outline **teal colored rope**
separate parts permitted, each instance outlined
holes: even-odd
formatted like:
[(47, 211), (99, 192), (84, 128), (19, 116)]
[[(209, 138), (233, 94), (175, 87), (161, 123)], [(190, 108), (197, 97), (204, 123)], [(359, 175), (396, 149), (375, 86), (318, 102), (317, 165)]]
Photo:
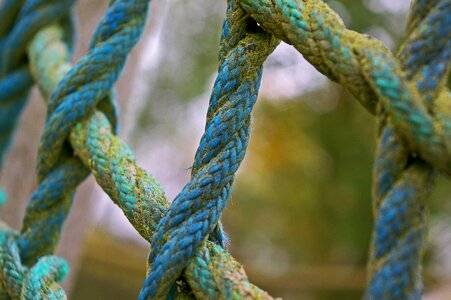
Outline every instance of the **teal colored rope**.
[[(151, 250), (148, 258), (150, 269), (138, 299), (160, 299), (166, 296), (174, 282), (208, 236), (215, 228), (222, 212), (229, 200), (235, 173), (245, 155), (250, 131), (250, 114), (255, 103), (260, 82), (263, 62), (279, 42), (260, 30), (254, 21), (246, 17), (234, 1), (230, 1), (232, 12), (226, 15), (232, 19), (227, 21), (223, 29), (223, 37), (230, 45), (225, 47), (225, 57), (220, 59), (221, 64), (212, 94), (205, 132), (201, 139), (193, 169), (191, 180), (174, 200), (168, 211), (160, 222), (151, 242)], [(233, 28), (229, 34), (229, 26)]]
[[(142, 1), (131, 2), (113, 1), (110, 6), (105, 16), (101, 21), (95, 33), (88, 52), (62, 79), (51, 96), (48, 106), (48, 118), (41, 142), (38, 164), (38, 174), (41, 182), (39, 187), (32, 197), (26, 211), (21, 235), (19, 243), (23, 254), (23, 259), (32, 261), (37, 257), (51, 252), (58, 239), (63, 224), (69, 211), (75, 189), (81, 181), (85, 179), (89, 172), (79, 159), (72, 157), (72, 150), (63, 147), (71, 128), (81, 119), (89, 116), (96, 106), (101, 107), (114, 125), (116, 112), (110, 92), (113, 85), (123, 67), (127, 56), (137, 41), (142, 30), (147, 12), (147, 4)], [(76, 86), (84, 86), (77, 90)]]
[[(421, 271), (421, 256), (424, 248), (427, 226), (426, 201), (430, 194), (437, 172), (418, 158), (413, 158), (403, 140), (396, 134), (385, 113), (381, 112), (379, 116), (379, 145), (377, 150), (374, 171), (374, 203), (376, 222), (370, 258), (370, 285), (366, 294), (366, 299), (420, 299), (423, 291)], [(418, 89), (424, 96), (424, 101), (429, 109), (438, 97), (438, 87), (447, 77), (446, 68), (440, 67), (446, 65), (449, 59), (449, 41), (443, 28), (449, 28), (451, 20), (447, 14), (451, 13), (451, 1), (423, 1), (422, 5), (416, 0), (410, 14), (415, 14), (419, 6), (423, 6), (421, 20), (416, 21), (412, 15), (408, 24), (415, 24), (415, 28), (409, 26), (409, 36), (399, 55), (404, 71), (408, 74), (409, 80), (415, 79)], [(433, 6), (428, 2), (434, 2)]]
[(29, 268), (21, 264), (19, 249), (17, 245), (17, 234), (0, 223), (0, 293), (1, 299), (17, 299), (32, 300), (37, 299), (60, 300), (66, 299), (64, 292), (60, 286), (55, 282), (63, 280), (68, 271), (68, 264), (63, 260), (54, 256), (47, 256), (41, 257), (33, 267)]
[(69, 13), (73, 0), (52, 1), (40, 0), (5, 0), (0, 8), (0, 52), (0, 169), (2, 164), (5, 153), (11, 141), (14, 129), (18, 121), (20, 113), (25, 105), (32, 83), (31, 77), (28, 71), (26, 55), (26, 47), (37, 31), (52, 22), (64, 20), (66, 30), (71, 32), (71, 29)]
[[(449, 126), (450, 114), (439, 117), (441, 110), (434, 108), (429, 109), (427, 99), (432, 99), (425, 87), (437, 91), (444, 85), (440, 83), (449, 66), (450, 16), (449, 1), (414, 3), (413, 12), (421, 11), (420, 19), (427, 20), (425, 25), (411, 37), (411, 42), (406, 44), (403, 55), (408, 73), (404, 74), (391, 54), (377, 42), (346, 29), (341, 21), (327, 6), (319, 1), (263, 1), (241, 0), (242, 5), (264, 28), (297, 48), (321, 72), (344, 85), (371, 112), (381, 114), (387, 112), (394, 127), (390, 124), (381, 132), (381, 144), (376, 161), (375, 208), (377, 212), (371, 264), (372, 277), (366, 297), (370, 299), (416, 299), (422, 294), (419, 270), (420, 256), (425, 234), (425, 199), (435, 176), (428, 166), (418, 162), (413, 165), (408, 153), (413, 150), (432, 165), (449, 173), (449, 135), (446, 130)], [(424, 80), (417, 81), (412, 74), (423, 60), (428, 65), (420, 71)], [(420, 21), (411, 16), (408, 31), (414, 32)], [(429, 17), (423, 10), (429, 6), (435, 12)], [(381, 128), (387, 125), (387, 117), (381, 117)], [(405, 139), (399, 140), (398, 133)]]
[[(431, 114), (423, 102), (421, 95), (416, 89), (415, 83), (409, 81), (392, 54), (377, 40), (350, 30), (346, 29), (341, 20), (326, 4), (319, 0), (305, 2), (297, 0), (241, 0), (240, 4), (263, 28), (277, 37), (294, 46), (319, 70), (333, 80), (337, 81), (350, 91), (370, 112), (375, 113), (378, 101), (383, 102), (384, 107), (394, 123), (396, 130), (407, 142), (410, 150), (417, 153), (431, 165), (446, 173), (451, 175), (451, 157), (450, 138), (446, 130), (449, 126), (451, 117), (449, 113), (438, 119), (438, 110)], [(439, 30), (449, 38), (449, 31), (447, 27)]]
[[(122, 209), (131, 223), (146, 240), (150, 240), (156, 228), (159, 221), (165, 213), (169, 205), (159, 184), (144, 170), (138, 167), (131, 151), (126, 144), (114, 135), (110, 123), (105, 115), (100, 111), (96, 111), (86, 120), (76, 125), (72, 130), (69, 139), (76, 154), (93, 173), (98, 183), (118, 206)], [(227, 253), (211, 242), (207, 241), (205, 245), (190, 262), (184, 275), (190, 286), (182, 285), (184, 297), (194, 294), (198, 297), (207, 297), (221, 299), (227, 295), (232, 295), (236, 297), (270, 299), (268, 295), (250, 283), (241, 266)], [(32, 72), (44, 96), (49, 94), (70, 66), (67, 62), (69, 57), (65, 54), (61, 31), (55, 27), (50, 27), (37, 35), (30, 48), (30, 56)]]
[[(41, 177), (39, 189), (34, 194), (27, 210), (21, 235), (15, 240), (20, 249), (21, 260), (17, 256), (13, 258), (31, 265), (39, 263), (38, 257), (51, 252), (56, 244), (64, 221), (69, 210), (75, 188), (88, 174), (87, 169), (76, 159), (70, 157), (70, 153), (64, 152), (58, 159), (58, 164)], [(122, 66), (117, 59), (122, 52), (124, 57), (138, 37), (133, 35), (137, 30), (133, 31), (133, 23), (123, 20), (129, 28), (125, 30), (130, 47), (116, 47), (116, 60), (114, 64), (107, 66), (111, 76), (107, 81), (112, 86), (111, 78), (117, 77)], [(109, 34), (117, 34), (111, 31), (112, 26), (106, 28), (100, 28), (96, 34), (96, 39), (93, 45), (93, 51), (100, 49), (109, 49), (112, 45), (104, 42), (109, 38)], [(117, 23), (116, 8), (124, 4), (119, 1), (112, 4), (105, 22)], [(113, 105), (103, 103), (99, 106), (104, 107), (109, 117), (114, 115)], [(138, 6), (133, 10), (129, 6), (129, 14), (134, 14), (138, 11), (145, 15), (146, 9), (139, 11), (144, 7)], [(23, 8), (27, 12), (36, 8), (36, 1), (34, 3)], [(119, 30), (117, 42), (122, 43)], [(58, 98), (49, 104), (52, 105), (57, 104)], [(13, 276), (15, 274), (7, 273), (4, 276)], [(109, 66), (114, 66), (117, 70), (111, 70)], [(7, 277), (3, 281), (9, 282)], [(37, 270), (46, 270), (41, 267)], [(5, 284), (7, 289), (10, 284)], [(35, 284), (32, 280), (29, 284)], [(7, 265), (2, 267), (8, 269)], [(39, 277), (34, 276), (37, 281)], [(38, 18), (43, 16), (38, 14)], [(51, 263), (46, 265), (50, 267)], [(125, 61), (125, 57), (121, 60)]]
[[(98, 110), (88, 118), (74, 127), (71, 132), (69, 139), (74, 150), (85, 165), (91, 169), (99, 184), (121, 208), (132, 224), (145, 239), (149, 240), (160, 220), (169, 206), (158, 183), (146, 172), (137, 166), (130, 149), (121, 140), (114, 136), (110, 123), (103, 113)], [(214, 244), (207, 242), (205, 247), (190, 263), (185, 275), (190, 285), (191, 291), (184, 292), (185, 297), (192, 293), (199, 296), (208, 295), (220, 299), (222, 295), (233, 295), (238, 297), (270, 299), (266, 293), (249, 283), (247, 277), (242, 268), (231, 256)], [(48, 28), (38, 35), (31, 45), (30, 57), (33, 74), (44, 96), (49, 95), (66, 70), (71, 67), (67, 64), (68, 57), (65, 53), (61, 32), (55, 28)]]
[[(140, 295), (141, 299), (174, 296), (183, 288), (184, 297), (191, 295), (185, 286), (174, 287), (174, 283), (185, 268), (187, 281), (196, 297), (238, 297), (256, 295), (256, 289), (244, 289), (247, 279), (221, 247), (224, 240), (218, 219), (228, 200), (235, 172), (244, 156), (249, 134), (250, 113), (256, 98), (261, 74), (261, 65), (278, 41), (262, 31), (234, 1), (230, 1), (220, 51), (220, 66), (207, 115), (207, 125), (193, 164), (192, 179), (166, 212), (164, 197), (154, 189), (158, 184), (137, 169), (128, 174), (123, 166), (134, 162), (131, 152), (119, 141), (111, 139), (109, 152), (102, 148), (111, 136), (110, 122), (115, 123), (114, 107), (109, 92), (125, 62), (126, 55), (137, 40), (142, 29), (147, 9), (147, 1), (112, 1), (106, 17), (101, 23), (93, 39), (91, 51), (64, 78), (52, 95), (48, 108), (49, 116), (41, 144), (38, 168), (40, 186), (29, 204), (22, 234), (16, 238), (6, 238), (2, 249), (18, 248), (1, 253), (0, 259), (10, 256), (15, 265), (20, 266), (20, 257), (9, 253), (21, 253), (25, 262), (33, 262), (46, 251), (37, 250), (47, 240), (55, 241), (70, 206), (72, 190), (88, 174), (79, 158), (95, 172), (96, 177), (143, 236), (148, 236), (152, 250), (149, 256), (149, 273)], [(421, 292), (421, 282), (417, 280), (420, 253), (424, 235), (424, 201), (434, 177), (432, 166), (450, 174), (449, 135), (451, 112), (446, 107), (449, 93), (433, 94), (443, 88), (449, 69), (449, 0), (414, 2), (413, 9), (419, 16), (409, 18), (409, 38), (400, 54), (401, 65), (379, 42), (346, 29), (339, 18), (321, 1), (304, 2), (287, 0), (240, 0), (240, 4), (265, 30), (292, 44), (323, 73), (347, 87), (369, 111), (378, 115), (382, 135), (375, 170), (382, 170), (374, 190), (382, 197), (374, 199), (377, 216), (374, 243), (375, 265), (367, 298), (372, 299), (383, 297), (417, 299)], [(24, 285), (15, 274), (21, 274), (18, 267), (14, 274), (4, 273), (1, 282), (14, 293), (14, 284), (26, 289), (42, 279), (38, 276), (31, 276), (34, 280)], [(140, 186), (149, 194), (153, 204), (137, 201), (141, 196), (132, 186)], [(39, 1), (30, 1), (22, 9), (24, 14), (36, 8)], [(80, 158), (71, 157), (72, 151), (64, 145), (68, 138)], [(232, 264), (229, 274), (217, 270), (224, 263)], [(39, 268), (50, 274), (50, 262)], [(37, 283), (38, 291), (50, 286)], [(409, 152), (418, 152), (419, 157), (409, 157)], [(59, 278), (52, 276), (50, 283)], [(376, 262), (382, 257), (382, 265)]]

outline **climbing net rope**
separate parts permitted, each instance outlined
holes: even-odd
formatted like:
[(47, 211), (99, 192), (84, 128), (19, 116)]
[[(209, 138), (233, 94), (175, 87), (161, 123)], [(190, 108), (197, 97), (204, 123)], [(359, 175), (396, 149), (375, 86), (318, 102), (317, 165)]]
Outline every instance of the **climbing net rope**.
[(116, 134), (116, 108), (112, 89), (126, 61), (127, 56), (139, 39), (145, 25), (149, 0), (112, 0), (93, 37), (88, 52), (74, 66), (70, 65), (73, 29), (71, 11), (75, 0), (4, 0), (0, 8), (0, 164), (32, 85), (36, 83), (47, 102), (47, 118), (38, 153), (37, 175), (39, 184), (28, 203), (21, 231), (17, 232), (0, 223), (0, 299), (66, 299), (64, 292), (57, 282), (65, 278), (68, 268), (64, 260), (52, 255), (71, 206), (76, 187), (91, 173), (102, 188), (121, 209), (139, 234), (149, 242), (148, 271), (138, 299), (186, 298), (217, 299), (248, 298), (271, 299), (268, 294), (250, 283), (242, 267), (226, 250), (220, 217), (229, 200), (236, 171), (244, 157), (249, 139), (252, 108), (256, 102), (264, 61), (281, 40), (292, 45), (320, 72), (342, 85), (376, 118), (378, 125), (378, 141), (374, 168), (373, 201), (375, 221), (369, 263), (369, 279), (365, 299), (420, 299), (422, 294), (421, 261), (427, 227), (426, 202), (438, 173), (451, 174), (451, 97), (447, 86), (450, 66), (451, 0), (415, 0), (412, 5), (405, 41), (396, 57), (375, 38), (346, 29), (339, 17), (321, 0), (229, 0), (220, 43), (218, 73), (210, 99), (205, 129), (195, 156), (191, 179), (171, 203), (166, 200), (162, 187), (149, 173), (138, 166), (130, 149)]

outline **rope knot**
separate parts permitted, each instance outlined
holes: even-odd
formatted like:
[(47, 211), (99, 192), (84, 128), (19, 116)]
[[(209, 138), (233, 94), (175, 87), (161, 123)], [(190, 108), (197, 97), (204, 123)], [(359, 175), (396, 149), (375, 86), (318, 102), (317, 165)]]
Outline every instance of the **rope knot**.
[[(419, 67), (420, 71), (413, 76), (404, 70), (401, 64), (391, 53), (384, 51), (377, 51), (375, 47), (365, 53), (368, 62), (363, 68), (369, 82), (382, 105), (383, 109), (377, 112), (383, 116), (387, 113), (389, 122), (392, 123), (397, 133), (403, 138), (413, 155), (418, 155), (430, 165), (451, 176), (451, 117), (450, 94), (446, 86), (446, 67), (433, 75), (427, 75), (431, 66), (427, 65)], [(443, 61), (449, 60), (451, 51), (444, 51), (436, 60)]]
[(4, 299), (8, 296), (13, 299), (36, 300), (52, 299), (53, 300), (66, 299), (63, 289), (55, 282), (63, 280), (66, 276), (68, 272), (68, 265), (64, 259), (53, 256), (45, 256), (40, 258), (33, 267), (29, 267), (22, 265), (17, 242), (18, 234), (0, 223), (0, 298)]

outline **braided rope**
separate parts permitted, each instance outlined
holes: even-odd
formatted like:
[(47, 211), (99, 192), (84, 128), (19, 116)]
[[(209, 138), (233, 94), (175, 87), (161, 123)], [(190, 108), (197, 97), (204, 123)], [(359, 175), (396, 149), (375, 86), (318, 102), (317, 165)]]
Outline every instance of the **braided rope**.
[[(32, 83), (31, 77), (29, 73), (25, 54), (27, 45), (38, 30), (51, 22), (62, 21), (64, 27), (67, 32), (71, 32), (71, 22), (68, 16), (73, 0), (56, 1), (50, 2), (46, 0), (5, 0), (0, 9), (0, 53), (0, 170), (3, 163), (4, 155), (10, 144), (14, 129), (19, 118), (21, 112), (25, 105)], [(5, 197), (4, 192), (0, 190), (0, 193)]]
[[(89, 174), (78, 159), (72, 157), (68, 151), (61, 151), (56, 159), (50, 156), (50, 164), (46, 161), (48, 168), (40, 171), (40, 185), (38, 189), (33, 195), (27, 208), (21, 233), (17, 238), (18, 252), (22, 257), (14, 256), (18, 263), (22, 260), (26, 265), (39, 264), (38, 258), (52, 252), (59, 238), (62, 225), (70, 208), (76, 186)], [(121, 51), (117, 51), (113, 60), (114, 64), (106, 65), (107, 73), (101, 72), (98, 76), (102, 79), (98, 82), (108, 85), (105, 89), (110, 90), (122, 67), (125, 62), (125, 57), (138, 38), (147, 10), (143, 5), (136, 5), (135, 10), (129, 7), (129, 17), (140, 11), (141, 17), (136, 18), (135, 22), (124, 19), (127, 28), (118, 27), (118, 33), (110, 30), (117, 21), (117, 15), (118, 9), (122, 11), (123, 2), (118, 1), (110, 4), (110, 9), (95, 35), (88, 58), (94, 60), (98, 58), (99, 52), (105, 54), (115, 43), (122, 43), (122, 39), (128, 41), (128, 46), (120, 47)], [(41, 8), (40, 4), (52, 7), (52, 1), (31, 1), (22, 7), (21, 13), (26, 14), (30, 13), (33, 18), (40, 20), (47, 15), (34, 13), (34, 10)], [(53, 97), (49, 104), (49, 119), (44, 136), (48, 131), (48, 127), (54, 125), (55, 120), (59, 121), (58, 109), (62, 106), (57, 106), (59, 101), (58, 97)], [(114, 105), (107, 99), (100, 105), (114, 121), (115, 112)], [(92, 95), (92, 91), (86, 90), (80, 93), (84, 97)], [(45, 22), (39, 21), (37, 25), (45, 25), (53, 21), (50, 17)], [(65, 81), (63, 80), (59, 91), (65, 93), (69, 92), (64, 88)], [(83, 61), (72, 70), (77, 75), (77, 66), (82, 68), (79, 72), (83, 71)], [(2, 278), (8, 292), (12, 296), (8, 288), (10, 282), (6, 279)], [(58, 8), (62, 5), (69, 9), (65, 2), (57, 1)], [(113, 44), (109, 39), (113, 34)], [(34, 22), (27, 22), (28, 26)], [(38, 26), (35, 31), (43, 27)], [(3, 268), (8, 271), (9, 266)], [(33, 38), (32, 34), (26, 37)], [(24, 26), (19, 26), (23, 31)], [(64, 117), (64, 105), (62, 111)], [(40, 165), (44, 165), (41, 159)]]
[(29, 268), (21, 264), (17, 239), (18, 234), (8, 228), (4, 224), (0, 223), (1, 230), (0, 231), (0, 299), (39, 299), (60, 300), (66, 299), (63, 289), (55, 282), (63, 280), (67, 273), (68, 269), (67, 263), (62, 259), (52, 256), (47, 256), (41, 257), (33, 267)]
[[(88, 119), (74, 126), (69, 137), (70, 142), (75, 152), (85, 165), (91, 169), (99, 184), (121, 208), (131, 223), (144, 238), (149, 240), (155, 230), (158, 223), (169, 205), (158, 183), (146, 172), (137, 166), (129, 148), (118, 138), (114, 136), (110, 123), (107, 118), (101, 111), (95, 110)], [(195, 295), (199, 296), (204, 295), (219, 299), (224, 295), (231, 295), (266, 299), (270, 298), (266, 293), (249, 283), (242, 267), (229, 255), (211, 242), (207, 242), (206, 247), (191, 262), (187, 270), (186, 277)], [(30, 57), (32, 72), (44, 96), (49, 95), (70, 67), (67, 61), (68, 57), (62, 40), (63, 34), (57, 27), (49, 27), (38, 34), (30, 46)]]
[(116, 112), (110, 91), (125, 63), (126, 57), (136, 43), (143, 28), (147, 12), (147, 1), (137, 1), (133, 3), (121, 1), (113, 1), (110, 6), (105, 16), (101, 21), (93, 37), (89, 51), (63, 78), (55, 88), (48, 104), (48, 118), (41, 141), (38, 164), (38, 176), (40, 180), (40, 186), (33, 195), (27, 209), (20, 239), (21, 252), (23, 259), (32, 260), (44, 254), (52, 252), (60, 233), (62, 225), (70, 208), (74, 191), (80, 182), (85, 179), (89, 171), (78, 158), (74, 158), (70, 149), (64, 148), (63, 144), (67, 138), (70, 130), (81, 119), (89, 116), (95, 106), (99, 106), (106, 114), (114, 125)]
[[(169, 206), (160, 185), (145, 171), (137, 166), (134, 158), (130, 150), (124, 142), (114, 135), (109, 120), (101, 111), (96, 110), (88, 119), (75, 125), (70, 134), (69, 140), (75, 152), (81, 160), (93, 173), (98, 183), (124, 212), (128, 219), (136, 229), (146, 240), (150, 240), (160, 220)], [(224, 250), (208, 241), (206, 247), (190, 263), (185, 275), (195, 295), (207, 295), (212, 298), (220, 299), (222, 294), (232, 294), (244, 297), (260, 298), (265, 299), (270, 297), (265, 293), (249, 283), (242, 268)], [(70, 67), (62, 39), (63, 33), (58, 27), (48, 27), (37, 34), (30, 46), (29, 56), (32, 73), (44, 95), (48, 96)]]
[[(449, 131), (450, 125), (450, 116), (443, 107), (432, 106), (434, 99), (447, 98), (440, 103), (450, 103), (446, 91), (438, 98), (437, 92), (443, 89), (449, 68), (450, 46), (451, 1), (418, 1), (413, 4), (412, 16), (421, 11), (417, 18), (411, 17), (409, 21), (409, 38), (401, 52), (400, 57), (405, 74), (392, 56), (380, 43), (346, 29), (339, 18), (324, 4), (319, 1), (254, 1), (242, 0), (242, 5), (264, 28), (294, 46), (322, 73), (346, 87), (370, 112), (377, 113), (379, 122), (379, 142), (374, 171), (374, 208), (377, 216), (370, 259), (370, 284), (366, 294), (366, 299), (420, 299), (422, 290), (420, 261), (426, 227), (425, 203), (435, 178), (433, 168), (410, 156), (411, 150), (418, 151), (423, 158), (433, 165), (449, 173), (450, 147)], [(404, 137), (399, 138), (397, 131)]]
[[(397, 299), (401, 298), (410, 299), (421, 299), (422, 290), (421, 259), (427, 227), (425, 201), (429, 196), (437, 174), (432, 167), (425, 164), (419, 159), (413, 157), (405, 143), (399, 136), (395, 134), (394, 129), (382, 108), (378, 115), (379, 129), (379, 145), (377, 150), (374, 171), (374, 206), (376, 217), (376, 221), (369, 264), (370, 268), (370, 284), (366, 295), (366, 299)], [(418, 89), (424, 97), (424, 102), (429, 109), (438, 96), (438, 85), (442, 85), (448, 74), (444, 67), (449, 59), (449, 42), (444, 35), (443, 30), (431, 30), (431, 28), (445, 28), (450, 25), (451, 18), (442, 13), (442, 10), (451, 12), (451, 2), (447, 1), (423, 1), (422, 20), (416, 21), (412, 16), (408, 24), (415, 23), (415, 27), (410, 29), (410, 34), (400, 53), (400, 62), (410, 81), (414, 78)], [(418, 0), (412, 9), (412, 13), (418, 10)], [(428, 32), (429, 37), (425, 39), (424, 32)], [(432, 41), (436, 47), (429, 45)], [(434, 7), (429, 2), (434, 2)]]
[[(261, 64), (278, 43), (276, 39), (261, 31), (251, 17), (274, 36), (294, 45), (318, 70), (345, 86), (370, 112), (377, 115), (379, 126), (379, 144), (375, 166), (374, 201), (376, 220), (370, 264), (371, 276), (366, 299), (419, 299), (422, 291), (420, 276), (420, 258), (425, 232), (425, 201), (438, 169), (450, 174), (451, 159), (449, 94), (445, 86), (449, 70), (451, 7), (450, 0), (415, 1), (408, 25), (408, 38), (397, 59), (377, 41), (346, 29), (339, 18), (322, 1), (268, 0), (248, 0), (230, 1), (221, 40), (219, 73), (211, 96), (206, 128), (197, 151), (190, 181), (169, 207), (161, 188), (153, 178), (137, 166), (130, 149), (114, 135), (115, 109), (109, 93), (123, 66), (127, 54), (139, 38), (145, 19), (148, 1), (131, 1), (111, 1), (109, 11), (100, 24), (93, 39), (90, 52), (65, 75), (52, 94), (48, 107), (49, 115), (41, 145), (38, 167), (40, 185), (29, 203), (21, 234), (4, 235), (3, 249), (13, 249), (0, 254), (1, 270), (16, 270), (2, 275), (1, 284), (11, 297), (17, 296), (18, 287), (40, 291), (55, 288), (55, 298), (63, 298), (63, 293), (53, 282), (62, 276), (52, 275), (47, 279), (32, 274), (33, 282), (23, 283), (24, 269), (20, 265), (21, 258), (26, 264), (36, 263), (34, 267), (51, 274), (50, 270), (61, 270), (57, 263), (50, 260), (41, 266), (38, 257), (52, 251), (71, 203), (74, 189), (91, 168), (98, 182), (122, 210), (141, 235), (152, 243), (149, 258), (149, 271), (139, 299), (173, 297), (224, 298), (245, 297), (268, 298), (268, 294), (249, 284), (242, 268), (222, 249), (223, 239), (219, 218), (228, 201), (235, 173), (244, 156), (249, 137), (250, 113), (255, 102), (261, 75)], [(36, 38), (30, 51), (33, 68), (49, 75), (38, 83), (44, 95), (48, 96), (68, 68), (66, 49), (57, 55), (47, 69), (38, 58), (45, 49), (57, 49), (46, 44), (46, 28)], [(43, 4), (51, 4), (52, 0), (28, 1), (22, 8), (19, 16), (28, 14)], [(73, 157), (65, 142), (68, 138), (78, 157)], [(59, 34), (56, 42), (65, 44), (67, 34)], [(182, 284), (177, 287), (174, 283), (183, 272)], [(9, 2), (5, 9), (20, 9)], [(0, 36), (8, 31), (0, 28)]]
[(223, 29), (223, 39), (229, 44), (224, 46), (217, 78), (212, 93), (205, 132), (201, 139), (193, 169), (191, 180), (174, 200), (168, 211), (160, 222), (156, 233), (152, 239), (148, 261), (150, 269), (138, 299), (164, 298), (173, 283), (210, 233), (215, 227), (230, 197), (234, 175), (244, 157), (248, 142), (250, 127), (250, 115), (257, 96), (261, 75), (262, 63), (279, 42), (259, 29), (253, 20), (244, 15), (240, 7), (230, 0), (228, 17)]
[[(393, 55), (377, 40), (368, 36), (359, 34), (346, 28), (340, 18), (325, 4), (319, 0), (305, 2), (297, 0), (241, 0), (240, 4), (265, 30), (295, 47), (314, 66), (321, 72), (332, 80), (336, 80), (346, 88), (371, 112), (375, 113), (378, 100), (380, 100), (399, 133), (407, 142), (411, 150), (417, 153), (430, 164), (447, 173), (451, 174), (451, 151), (449, 137), (446, 130), (451, 122), (448, 114), (439, 119), (435, 110), (431, 114), (423, 103), (421, 94), (417, 90), (414, 83), (408, 80)], [(434, 28), (442, 33), (449, 43), (449, 26), (442, 29)], [(449, 21), (449, 14), (444, 11), (445, 18)]]

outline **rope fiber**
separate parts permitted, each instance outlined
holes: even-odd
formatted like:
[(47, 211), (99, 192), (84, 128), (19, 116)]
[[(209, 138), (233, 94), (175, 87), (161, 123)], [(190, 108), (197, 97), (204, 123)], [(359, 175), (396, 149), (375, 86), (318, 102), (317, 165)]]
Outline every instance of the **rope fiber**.
[[(37, 176), (39, 183), (27, 206), (21, 230), (17, 232), (0, 222), (0, 299), (65, 299), (66, 295), (58, 284), (69, 271), (64, 259), (52, 256), (71, 206), (76, 187), (91, 173), (102, 188), (119, 207), (136, 230), (150, 245), (146, 276), (138, 299), (273, 299), (267, 293), (250, 283), (243, 268), (227, 251), (220, 218), (230, 199), (235, 175), (244, 157), (249, 142), (252, 110), (257, 99), (264, 62), (281, 41), (291, 44), (321, 73), (344, 86), (376, 119), (378, 125), (376, 157), (373, 174), (373, 203), (375, 222), (369, 259), (369, 280), (364, 299), (420, 299), (423, 291), (421, 264), (427, 228), (427, 200), (439, 173), (451, 174), (451, 98), (448, 88), (451, 34), (451, 0), (414, 0), (409, 15), (405, 40), (397, 55), (392, 54), (380, 41), (346, 28), (339, 16), (320, 0), (229, 0), (220, 40), (218, 74), (211, 94), (204, 132), (195, 155), (190, 180), (170, 204), (167, 200), (163, 189), (153, 176), (137, 165), (133, 152), (116, 134), (117, 113), (113, 89), (130, 53), (143, 32), (149, 8), (149, 0), (111, 0), (107, 11), (95, 31), (88, 51), (74, 66), (70, 65), (73, 30), (71, 12), (74, 0), (4, 0), (0, 7), (0, 146), (0, 167), (31, 86), (36, 83), (47, 104), (47, 119), (38, 152)], [(6, 197), (0, 190), (0, 203)]]

